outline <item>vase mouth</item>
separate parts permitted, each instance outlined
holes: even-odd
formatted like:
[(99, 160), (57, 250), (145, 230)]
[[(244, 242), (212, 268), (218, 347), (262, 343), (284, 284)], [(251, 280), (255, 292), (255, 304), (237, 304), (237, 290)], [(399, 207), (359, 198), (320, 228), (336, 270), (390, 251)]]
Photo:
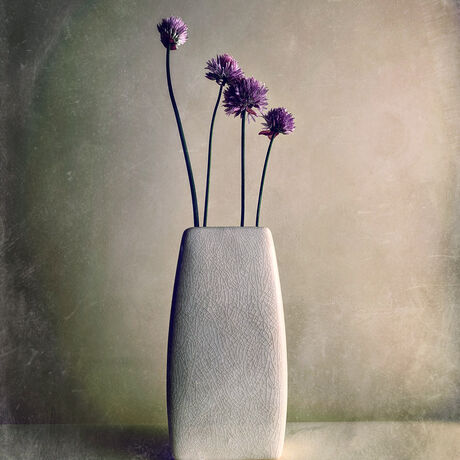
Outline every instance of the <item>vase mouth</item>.
[(243, 227), (239, 226), (217, 226), (215, 227), (188, 227), (183, 233), (183, 238), (193, 237), (204, 238), (217, 238), (221, 239), (237, 237), (252, 238), (254, 237), (259, 238), (272, 238), (271, 230), (267, 227), (263, 227), (247, 226)]
[(266, 235), (272, 238), (271, 230), (267, 227), (243, 226), (245, 227), (237, 226), (217, 226), (215, 227), (209, 226), (205, 227), (190, 227), (184, 230), (183, 236), (190, 235), (203, 236), (207, 235), (220, 238), (225, 238), (225, 235), (229, 236), (232, 235), (246, 235), (247, 237), (258, 235)]
[(259, 229), (261, 230), (268, 229), (268, 227), (262, 226), (243, 226), (245, 227), (239, 226), (210, 226), (202, 227), (204, 226), (201, 226), (197, 227), (189, 227), (184, 230), (205, 230), (226, 229), (232, 229), (249, 230), (247, 229), (255, 230)]
[(242, 227), (238, 225), (231, 226), (230, 224), (225, 226), (218, 226), (214, 227), (210, 226), (202, 227), (190, 227), (186, 228), (184, 232), (210, 232), (221, 231), (244, 232), (265, 232), (268, 230), (270, 233), (270, 229), (267, 227), (258, 227), (254, 226), (246, 225)]

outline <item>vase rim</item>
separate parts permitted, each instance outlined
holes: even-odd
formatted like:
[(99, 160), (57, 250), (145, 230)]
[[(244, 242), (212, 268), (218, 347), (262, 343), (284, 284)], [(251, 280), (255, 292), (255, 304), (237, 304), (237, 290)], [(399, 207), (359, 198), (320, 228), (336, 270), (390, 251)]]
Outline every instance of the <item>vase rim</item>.
[(258, 229), (263, 230), (268, 229), (268, 227), (262, 226), (243, 226), (245, 227), (237, 226), (210, 226), (202, 227), (204, 226), (201, 226), (197, 227), (189, 227), (184, 230), (192, 230), (223, 229), (238, 229), (245, 230), (249, 229), (254, 230)]

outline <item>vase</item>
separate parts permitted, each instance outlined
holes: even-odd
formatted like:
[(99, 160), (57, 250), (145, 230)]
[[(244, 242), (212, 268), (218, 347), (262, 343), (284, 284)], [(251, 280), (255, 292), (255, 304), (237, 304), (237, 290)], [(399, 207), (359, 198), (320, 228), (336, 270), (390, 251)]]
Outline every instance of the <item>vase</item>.
[(168, 347), (167, 380), (167, 402), (170, 443), (174, 457), (178, 460), (195, 459), (274, 459), (280, 456), (283, 448), (286, 418), (287, 396), (287, 366), (284, 318), (281, 291), (274, 245), (270, 229), (257, 227), (193, 227), (183, 233), (178, 261), (172, 303)]

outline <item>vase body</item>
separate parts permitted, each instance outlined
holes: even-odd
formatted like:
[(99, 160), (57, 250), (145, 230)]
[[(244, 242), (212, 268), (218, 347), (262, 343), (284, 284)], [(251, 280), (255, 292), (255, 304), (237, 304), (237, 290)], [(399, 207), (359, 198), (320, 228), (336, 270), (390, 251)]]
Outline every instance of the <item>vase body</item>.
[(208, 227), (187, 229), (183, 235), (176, 274), (172, 304), (168, 346), (167, 399), (170, 442), (176, 460), (195, 459), (275, 459), (281, 455), (284, 440), (287, 400), (287, 364), (285, 330), (282, 300), (275, 251), (270, 229), (255, 227)]

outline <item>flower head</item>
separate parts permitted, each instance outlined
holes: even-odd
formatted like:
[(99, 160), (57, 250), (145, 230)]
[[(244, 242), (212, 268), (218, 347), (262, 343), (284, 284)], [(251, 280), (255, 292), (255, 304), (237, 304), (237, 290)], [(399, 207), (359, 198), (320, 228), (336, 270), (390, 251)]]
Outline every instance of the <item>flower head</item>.
[(294, 118), (292, 114), (288, 112), (285, 108), (282, 107), (269, 110), (263, 117), (265, 121), (263, 124), (266, 129), (258, 133), (262, 135), (267, 135), (271, 139), (279, 134), (283, 134), (285, 135), (291, 133), (295, 129)]
[(243, 77), (234, 84), (227, 87), (224, 92), (224, 99), (223, 104), (225, 108), (225, 112), (229, 115), (233, 114), (235, 117), (241, 115), (246, 112), (253, 118), (258, 115), (253, 109), (258, 109), (261, 114), (268, 104), (266, 95), (268, 91), (264, 84), (256, 80), (252, 77), (249, 78)]
[(205, 75), (208, 79), (216, 81), (219, 85), (228, 83), (233, 84), (243, 77), (244, 75), (237, 62), (233, 57), (227, 54), (217, 55), (215, 59), (213, 58), (207, 61), (205, 69), (209, 71)]
[(171, 17), (162, 19), (162, 21), (156, 26), (160, 34), (161, 41), (166, 48), (170, 45), (170, 50), (176, 50), (177, 46), (184, 44), (187, 40), (188, 36), (188, 28), (187, 26), (180, 17), (171, 16)]

